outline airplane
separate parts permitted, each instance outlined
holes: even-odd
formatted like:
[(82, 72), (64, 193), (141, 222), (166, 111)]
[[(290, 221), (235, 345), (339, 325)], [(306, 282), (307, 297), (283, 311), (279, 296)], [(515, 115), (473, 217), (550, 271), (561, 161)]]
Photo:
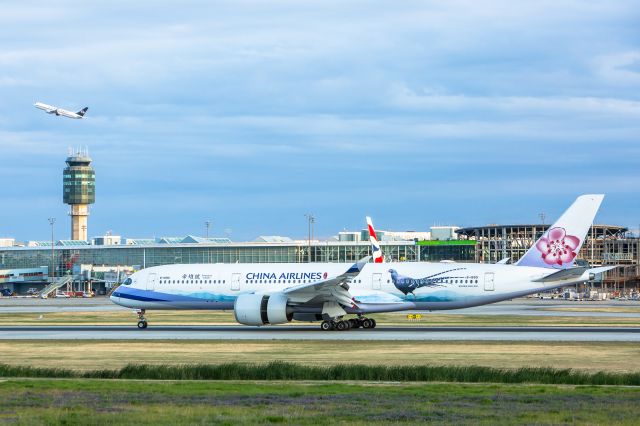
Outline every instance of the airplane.
[(39, 102), (36, 102), (34, 105), (35, 107), (44, 111), (49, 114), (54, 114), (57, 116), (62, 116), (75, 119), (82, 119), (87, 111), (89, 107), (86, 107), (77, 112), (73, 112)]
[[(376, 313), (416, 310), (434, 311), (465, 308), (493, 303), (593, 280), (597, 274), (618, 266), (592, 267), (574, 266), (574, 262), (604, 196), (599, 194), (580, 195), (558, 220), (534, 243), (516, 264), (497, 264), (402, 262), (368, 263), (370, 257), (365, 257), (354, 264), (330, 263), (177, 264), (151, 267), (132, 274), (109, 296), (114, 303), (137, 310), (139, 329), (147, 328), (146, 310), (189, 309), (233, 310), (236, 321), (243, 325), (258, 326), (288, 323), (293, 320), (310, 322), (321, 321), (320, 330), (346, 330), (352, 328), (375, 329), (376, 321), (365, 316)], [(357, 317), (344, 320), (348, 314)]]

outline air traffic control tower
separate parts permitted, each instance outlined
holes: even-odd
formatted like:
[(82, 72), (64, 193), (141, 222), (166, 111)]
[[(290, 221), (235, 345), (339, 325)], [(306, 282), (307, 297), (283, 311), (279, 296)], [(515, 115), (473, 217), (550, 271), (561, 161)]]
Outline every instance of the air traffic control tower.
[(79, 151), (70, 151), (69, 156), (66, 160), (67, 166), (63, 172), (63, 197), (64, 203), (70, 205), (71, 226), (71, 239), (87, 241), (87, 223), (89, 212), (89, 204), (95, 203), (95, 171), (90, 165), (92, 160), (88, 155), (88, 151), (77, 150)]

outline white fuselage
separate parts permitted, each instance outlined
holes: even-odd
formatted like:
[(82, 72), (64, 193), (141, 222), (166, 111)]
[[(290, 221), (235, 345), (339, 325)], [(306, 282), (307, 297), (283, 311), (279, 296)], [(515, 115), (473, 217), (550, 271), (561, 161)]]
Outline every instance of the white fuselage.
[[(443, 263), (406, 263), (368, 263), (357, 276), (349, 282), (349, 291), (355, 302), (355, 307), (344, 307), (348, 313), (365, 313), (399, 311), (413, 309), (429, 310), (456, 309), (486, 304), (586, 281), (588, 274), (560, 281), (542, 283), (532, 281), (551, 274), (552, 269), (495, 264)], [(112, 301), (120, 305), (137, 309), (232, 309), (236, 299), (240, 294), (255, 293), (273, 294), (298, 285), (313, 282), (318, 282), (341, 275), (350, 265), (333, 263), (284, 264), (272, 263), (255, 264), (215, 264), (169, 265), (148, 268), (133, 274), (128, 284), (120, 286), (111, 296)], [(292, 296), (291, 303), (295, 312), (321, 312), (322, 304), (314, 304), (312, 300), (299, 303)]]
[(39, 102), (36, 102), (34, 105), (35, 107), (44, 111), (49, 114), (53, 114), (58, 116), (62, 116), (75, 119), (81, 119), (84, 117), (74, 112), (59, 108)]

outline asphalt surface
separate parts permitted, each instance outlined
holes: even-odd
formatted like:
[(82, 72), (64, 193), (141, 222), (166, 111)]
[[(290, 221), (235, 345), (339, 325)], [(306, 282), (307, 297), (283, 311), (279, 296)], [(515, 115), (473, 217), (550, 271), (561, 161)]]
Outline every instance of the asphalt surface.
[[(375, 330), (359, 330), (321, 332), (318, 325), (299, 324), (283, 326), (250, 327), (241, 325), (209, 326), (154, 326), (152, 318), (148, 330), (138, 330), (133, 317), (130, 326), (0, 326), (0, 340), (16, 339), (35, 340), (53, 339), (70, 340), (78, 339), (99, 340), (135, 339), (152, 340), (172, 340), (177, 339), (196, 340), (367, 340), (462, 341), (466, 340), (499, 341), (617, 341), (640, 342), (640, 328), (611, 327), (430, 327), (422, 325), (401, 327), (380, 325)], [(433, 312), (460, 315), (490, 315), (559, 316), (575, 316), (640, 318), (640, 309), (636, 312), (601, 312), (602, 308), (638, 308), (640, 303), (636, 301), (615, 301), (581, 302), (557, 300), (518, 299), (509, 301), (467, 309)], [(89, 299), (0, 298), (0, 312), (23, 312), (38, 314), (50, 312), (83, 312), (132, 311), (114, 304), (104, 297)], [(568, 312), (562, 308), (572, 308)]]
[[(580, 316), (603, 317), (640, 318), (640, 301), (621, 301), (617, 300), (595, 301), (575, 301), (523, 298), (470, 308), (456, 310), (436, 311), (432, 312), (450, 315), (514, 315), (571, 317)], [(68, 299), (62, 298), (45, 299), (33, 298), (0, 298), (0, 312), (30, 313), (67, 312), (133, 311), (115, 304), (105, 297), (91, 298)], [(603, 308), (639, 308), (637, 312), (604, 312), (596, 310)], [(572, 309), (563, 311), (564, 307)]]
[(150, 324), (146, 330), (140, 330), (135, 326), (26, 326), (0, 327), (0, 339), (37, 340), (116, 340), (120, 339), (161, 340), (345, 340), (377, 340), (381, 341), (406, 340), (422, 341), (426, 340), (441, 341), (547, 341), (640, 342), (640, 328), (632, 327), (423, 327), (390, 327), (380, 326), (374, 330), (321, 331), (318, 326), (268, 326), (264, 327), (232, 326), (154, 326)]

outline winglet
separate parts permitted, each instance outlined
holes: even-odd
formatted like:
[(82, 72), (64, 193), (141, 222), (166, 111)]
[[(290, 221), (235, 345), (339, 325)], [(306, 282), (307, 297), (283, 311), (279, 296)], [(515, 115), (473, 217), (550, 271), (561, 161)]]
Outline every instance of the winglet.
[(351, 266), (346, 272), (346, 274), (351, 274), (356, 275), (360, 273), (364, 267), (365, 264), (370, 260), (371, 256), (366, 256)]

